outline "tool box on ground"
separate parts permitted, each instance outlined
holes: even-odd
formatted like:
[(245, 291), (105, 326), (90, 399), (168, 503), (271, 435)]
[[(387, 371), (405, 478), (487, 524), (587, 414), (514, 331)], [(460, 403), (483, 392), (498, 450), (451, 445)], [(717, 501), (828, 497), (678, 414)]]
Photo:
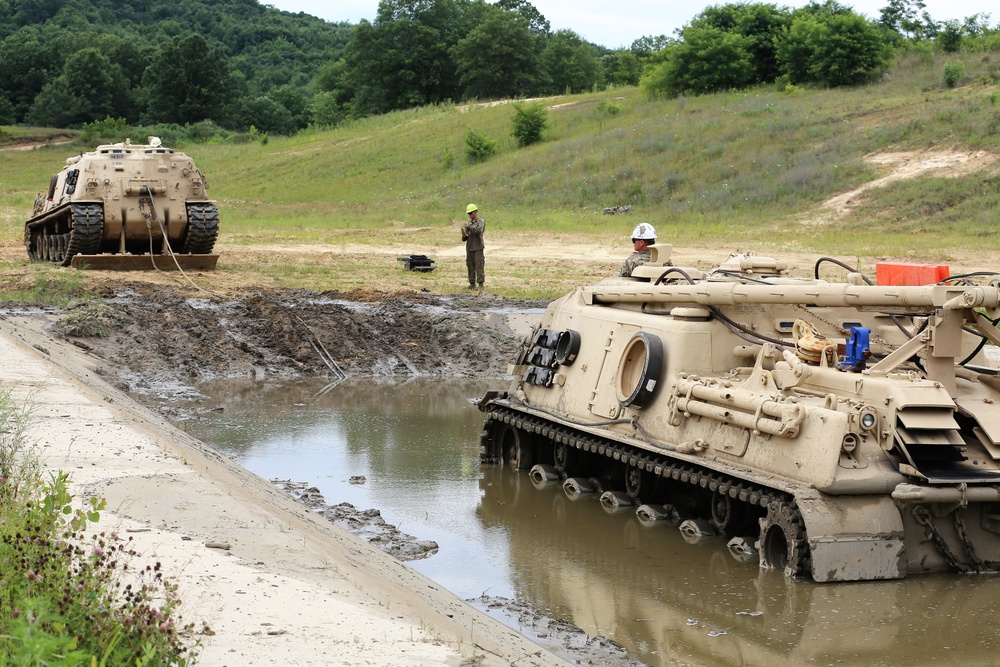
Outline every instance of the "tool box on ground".
[(429, 272), (436, 269), (435, 260), (429, 258), (425, 255), (409, 255), (407, 256), (397, 257), (398, 261), (402, 261), (405, 270), (424, 272)]

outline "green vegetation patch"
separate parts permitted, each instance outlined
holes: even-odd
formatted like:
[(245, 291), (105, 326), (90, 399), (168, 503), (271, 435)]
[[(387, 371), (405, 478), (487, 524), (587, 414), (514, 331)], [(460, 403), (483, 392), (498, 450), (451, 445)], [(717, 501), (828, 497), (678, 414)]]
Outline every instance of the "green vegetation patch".
[(0, 391), (0, 655), (5, 665), (111, 666), (178, 667), (194, 664), (194, 648), (187, 639), (194, 627), (182, 627), (177, 609), (181, 602), (159, 563), (143, 567), (135, 562), (138, 556), (129, 543), (112, 531), (87, 534), (100, 520), (105, 500), (92, 496), (79, 507), (68, 491), (69, 477), (63, 471), (43, 476), (35, 446), (30, 439), (30, 407), (16, 402), (9, 387)]

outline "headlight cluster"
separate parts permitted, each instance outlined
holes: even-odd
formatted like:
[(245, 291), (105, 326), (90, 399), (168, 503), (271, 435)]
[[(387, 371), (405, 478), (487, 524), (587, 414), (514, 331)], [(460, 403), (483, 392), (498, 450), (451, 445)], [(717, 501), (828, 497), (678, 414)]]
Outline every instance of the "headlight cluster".
[(568, 366), (575, 362), (580, 346), (580, 334), (573, 330), (556, 331), (551, 329), (541, 328), (533, 336), (531, 348), (525, 357), (525, 362), (529, 367), (522, 376), (522, 380), (538, 386), (551, 386), (555, 376), (555, 368), (561, 365)]

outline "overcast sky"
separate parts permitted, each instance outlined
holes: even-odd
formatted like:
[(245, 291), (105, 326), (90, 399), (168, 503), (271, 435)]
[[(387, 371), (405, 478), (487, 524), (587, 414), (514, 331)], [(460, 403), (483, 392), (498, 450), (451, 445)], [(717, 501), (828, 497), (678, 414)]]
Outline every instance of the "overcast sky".
[[(532, 4), (549, 20), (552, 30), (570, 29), (589, 41), (611, 48), (628, 47), (637, 38), (648, 35), (669, 35), (689, 21), (705, 6), (731, 4), (727, 2), (690, 3), (673, 0), (533, 0)], [(363, 19), (373, 21), (377, 12), (378, 0), (266, 0), (261, 4), (268, 4), (282, 10), (294, 12), (304, 12), (332, 22), (345, 21), (356, 23)], [(975, 13), (991, 13), (989, 8), (992, 3), (981, 0), (925, 0), (926, 10), (934, 20), (962, 19)], [(839, 0), (842, 4), (853, 7), (855, 11), (872, 19), (878, 19), (880, 9), (888, 4), (887, 0)], [(778, 6), (799, 7), (807, 4), (809, 0), (794, 0), (790, 2), (774, 1)], [(1000, 11), (993, 12), (988, 24), (995, 27), (1000, 21)]]

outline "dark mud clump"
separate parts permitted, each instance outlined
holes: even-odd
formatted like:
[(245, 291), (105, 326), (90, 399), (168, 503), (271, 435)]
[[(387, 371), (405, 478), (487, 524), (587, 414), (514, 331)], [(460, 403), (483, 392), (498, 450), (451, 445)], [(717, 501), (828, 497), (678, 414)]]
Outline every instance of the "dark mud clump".
[(438, 551), (438, 543), (428, 540), (421, 540), (400, 531), (393, 525), (386, 523), (377, 509), (358, 510), (354, 505), (345, 502), (335, 505), (328, 505), (319, 490), (304, 483), (287, 480), (271, 480), (272, 484), (288, 493), (299, 502), (336, 525), (367, 541), (374, 546), (402, 561), (410, 561), (426, 558)]
[[(125, 282), (103, 295), (105, 307), (91, 310), (102, 318), (97, 336), (83, 336), (90, 332), (78, 314), (68, 313), (63, 318), (74, 317), (73, 328), (58, 322), (56, 328), (105, 361), (101, 371), (122, 390), (144, 393), (169, 393), (169, 387), (185, 388), (202, 380), (232, 377), (285, 379), (300, 377), (411, 377), (416, 376), (479, 377), (502, 376), (521, 342), (523, 334), (515, 332), (508, 323), (511, 312), (538, 312), (544, 303), (514, 302), (493, 296), (457, 297), (433, 296), (417, 292), (404, 294), (317, 292), (298, 290), (274, 291), (257, 290), (225, 299), (187, 294), (169, 286)], [(112, 328), (107, 328), (108, 312), (114, 313)]]
[(506, 598), (484, 595), (477, 598), (466, 600), (469, 604), (494, 617), (533, 641), (572, 663), (580, 665), (599, 665), (603, 667), (645, 667), (645, 663), (630, 657), (620, 644), (607, 638), (590, 635), (577, 626), (566, 621), (552, 618), (530, 606)]

